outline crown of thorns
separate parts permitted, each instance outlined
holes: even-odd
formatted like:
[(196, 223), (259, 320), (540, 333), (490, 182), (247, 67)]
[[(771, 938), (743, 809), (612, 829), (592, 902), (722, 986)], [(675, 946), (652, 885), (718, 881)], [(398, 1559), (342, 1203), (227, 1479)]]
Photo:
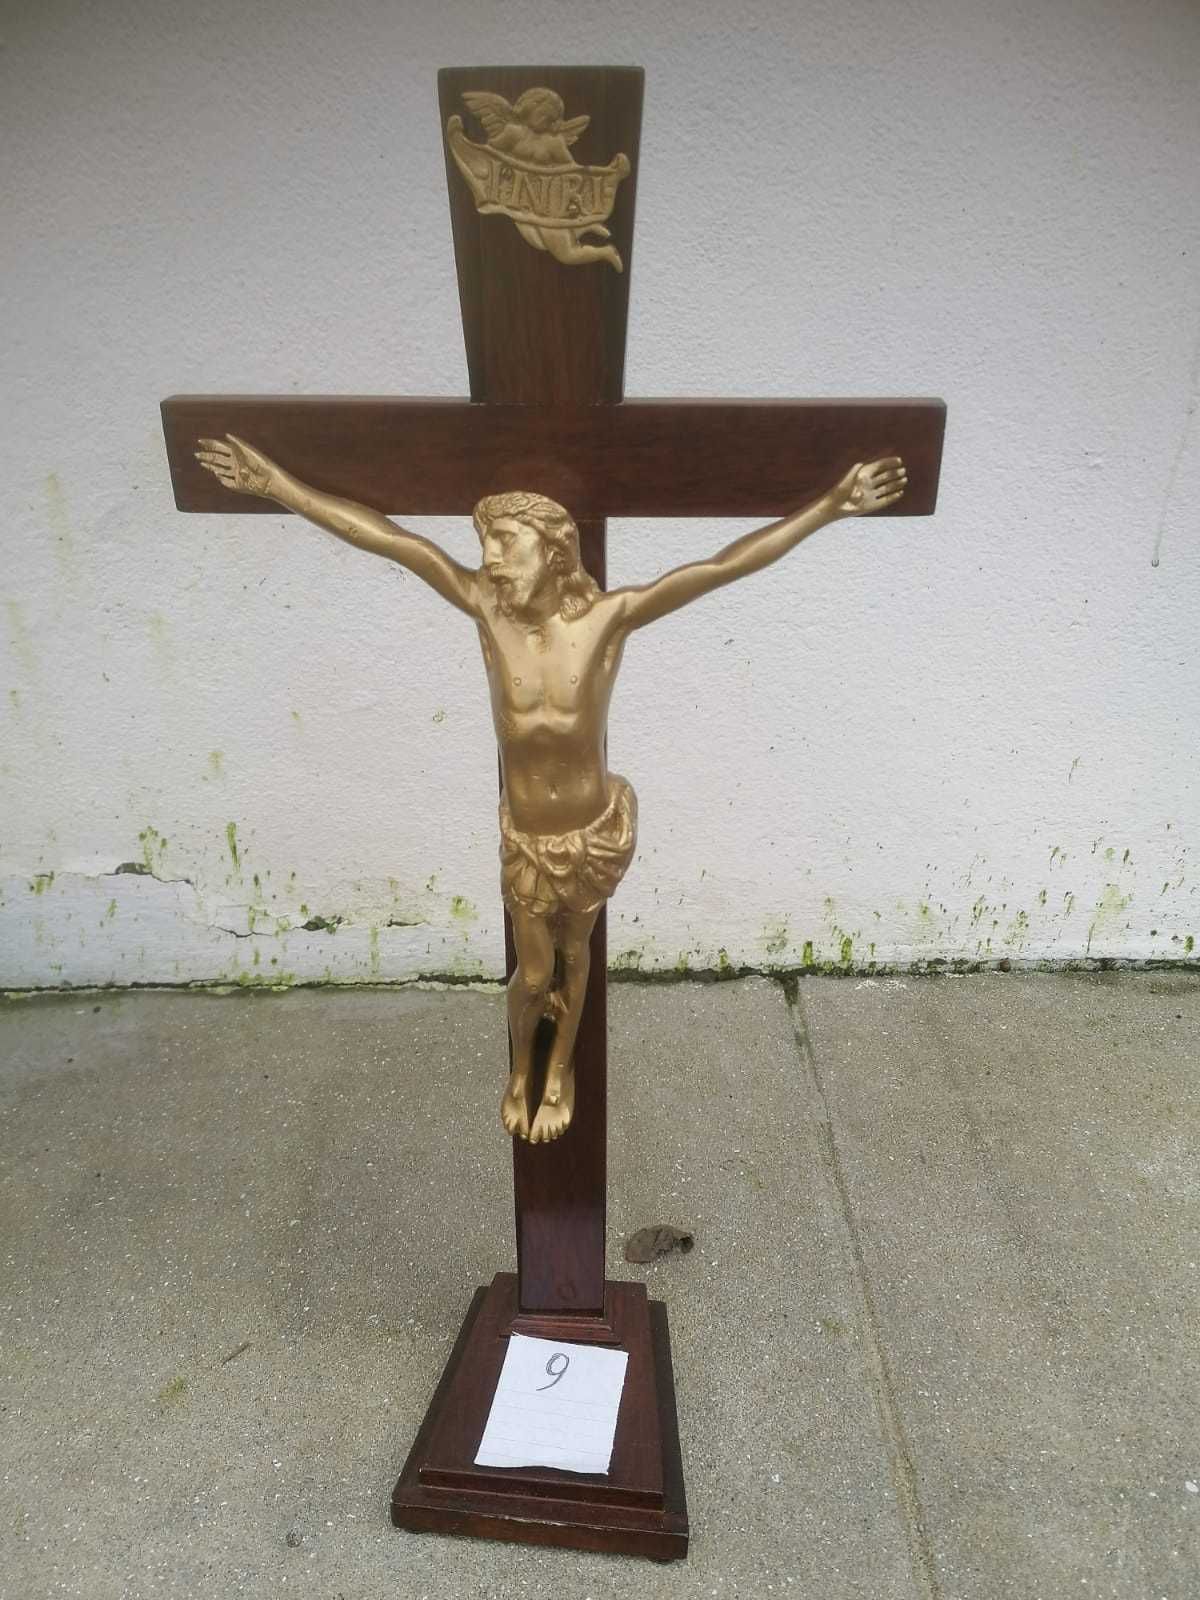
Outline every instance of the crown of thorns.
[(525, 491), (512, 491), (490, 496), (480, 500), (474, 509), (473, 520), (477, 532), (481, 537), (490, 523), (501, 517), (523, 518), (532, 522), (541, 532), (542, 524), (547, 524), (554, 530), (564, 526), (575, 528), (574, 521), (564, 507), (545, 496)]

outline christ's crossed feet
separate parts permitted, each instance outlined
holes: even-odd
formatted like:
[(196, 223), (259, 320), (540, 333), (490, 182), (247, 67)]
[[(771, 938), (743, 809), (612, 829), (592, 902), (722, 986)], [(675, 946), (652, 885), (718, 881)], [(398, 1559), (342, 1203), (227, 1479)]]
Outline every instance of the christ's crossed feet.
[(552, 1062), (548, 1070), (541, 1102), (531, 1126), (529, 1108), (529, 1075), (514, 1069), (511, 1073), (501, 1102), (501, 1121), (507, 1133), (534, 1143), (551, 1141), (561, 1136), (570, 1125), (575, 1104), (575, 1077), (573, 1063)]

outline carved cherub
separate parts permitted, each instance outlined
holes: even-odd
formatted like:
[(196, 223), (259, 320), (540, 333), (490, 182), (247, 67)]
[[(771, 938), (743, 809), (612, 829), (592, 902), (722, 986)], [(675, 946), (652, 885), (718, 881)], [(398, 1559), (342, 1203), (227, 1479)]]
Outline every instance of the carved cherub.
[(605, 168), (579, 166), (570, 148), (591, 123), (588, 114), (565, 119), (563, 98), (547, 87), (531, 87), (510, 104), (502, 95), (488, 91), (464, 91), (463, 102), (484, 128), (487, 143), (481, 146), (465, 138), (461, 117), (451, 117), (446, 128), (451, 151), (481, 210), (509, 215), (524, 240), (567, 266), (605, 261), (620, 273), (624, 267), (614, 245), (582, 243), (589, 235), (608, 242), (611, 233), (604, 223), (611, 213), (618, 183), (630, 173), (630, 162), (621, 153)]
[(564, 121), (564, 103), (558, 94), (547, 88), (536, 87), (525, 91), (512, 105), (502, 96), (493, 92), (475, 91), (463, 93), (464, 103), (482, 125), (490, 148), (535, 165), (573, 165), (570, 149), (589, 124), (590, 118), (586, 114)]

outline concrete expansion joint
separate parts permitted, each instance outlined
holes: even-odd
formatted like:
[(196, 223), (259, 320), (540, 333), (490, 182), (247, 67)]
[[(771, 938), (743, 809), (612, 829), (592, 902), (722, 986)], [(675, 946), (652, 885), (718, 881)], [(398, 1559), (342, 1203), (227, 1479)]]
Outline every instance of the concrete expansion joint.
[(881, 1438), (910, 1553), (910, 1565), (916, 1591), (926, 1600), (943, 1600), (943, 1592), (919, 1487), (919, 1474), (901, 1412), (900, 1401), (883, 1338), (882, 1325), (837, 1140), (834, 1115), (807, 1024), (797, 977), (791, 975), (781, 981), (792, 1025), (801, 1071), (808, 1077), (821, 1113), (814, 1127), (820, 1169), (825, 1176), (824, 1212), (831, 1237), (836, 1239), (844, 1257), (847, 1279), (856, 1300), (864, 1361), (864, 1378), (872, 1395), (880, 1427)]

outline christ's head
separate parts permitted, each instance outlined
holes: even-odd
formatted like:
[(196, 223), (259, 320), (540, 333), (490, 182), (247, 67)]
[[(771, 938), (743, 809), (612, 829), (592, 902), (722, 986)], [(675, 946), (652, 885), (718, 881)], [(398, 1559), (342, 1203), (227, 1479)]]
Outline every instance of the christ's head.
[(600, 590), (581, 563), (578, 529), (566, 509), (546, 497), (520, 490), (486, 497), (476, 505), (472, 518), (481, 543), (483, 572), (493, 587), (500, 610), (509, 617), (531, 614), (550, 598), (559, 614), (567, 621), (588, 612)]

